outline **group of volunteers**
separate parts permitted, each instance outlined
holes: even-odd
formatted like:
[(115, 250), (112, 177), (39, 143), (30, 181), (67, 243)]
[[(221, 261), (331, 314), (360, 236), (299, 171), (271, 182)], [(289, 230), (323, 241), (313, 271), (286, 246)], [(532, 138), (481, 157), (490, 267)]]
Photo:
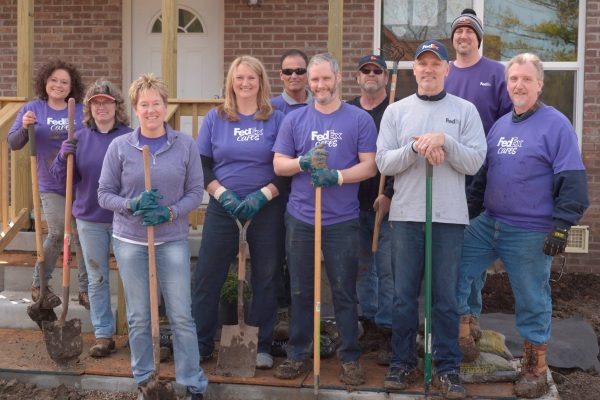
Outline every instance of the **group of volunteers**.
[[(239, 224), (248, 224), (247, 237), (252, 262), (250, 284), (252, 295), (247, 323), (259, 328), (256, 368), (273, 368), (271, 349), (279, 298), (290, 298), (289, 339), (286, 346), (287, 358), (274, 369), (275, 378), (294, 379), (312, 370), (314, 272), (315, 188), (322, 187), (322, 249), (339, 336), (340, 381), (348, 385), (362, 385), (366, 378), (360, 363), (359, 318), (382, 338), (376, 362), (389, 366), (382, 385), (389, 391), (402, 391), (418, 377), (417, 334), (419, 327), (419, 300), (425, 252), (425, 169), (433, 164), (432, 229), (432, 351), (437, 385), (445, 398), (458, 399), (467, 396), (460, 380), (460, 362), (474, 362), (479, 356), (481, 293), (490, 263), (502, 259), (516, 299), (516, 325), (525, 342), (521, 376), (514, 389), (518, 397), (539, 397), (547, 391), (547, 354), (552, 310), (549, 281), (552, 257), (564, 251), (570, 226), (577, 224), (588, 206), (587, 181), (574, 128), (566, 117), (540, 100), (545, 77), (541, 60), (530, 52), (514, 56), (506, 66), (479, 55), (484, 27), (474, 11), (466, 8), (451, 24), (455, 61), (440, 40), (427, 40), (416, 47), (413, 71), (418, 91), (396, 102), (386, 91), (390, 73), (382, 55), (366, 55), (359, 60), (356, 76), (361, 95), (346, 103), (340, 99), (341, 70), (336, 59), (326, 52), (309, 58), (301, 50), (291, 49), (281, 56), (282, 94), (273, 98), (265, 66), (253, 56), (237, 56), (225, 77), (224, 102), (206, 114), (195, 143), (189, 134), (175, 131), (166, 123), (167, 89), (162, 79), (146, 73), (131, 83), (128, 96), (140, 127), (131, 130), (123, 97), (111, 82), (101, 79), (91, 84), (84, 98), (82, 80), (74, 65), (54, 60), (43, 66), (36, 77), (36, 99), (24, 105), (7, 137), (12, 150), (20, 149), (28, 142), (27, 129), (33, 124), (37, 141), (40, 190), (49, 233), (44, 245), (46, 278), (33, 273), (32, 298), (39, 296), (40, 279), (49, 280), (60, 249), (63, 227), (67, 154), (75, 155), (73, 211), (82, 251), (80, 266), (80, 302), (88, 302), (96, 339), (89, 354), (102, 358), (115, 350), (108, 274), (111, 243), (125, 290), (132, 372), (143, 400), (146, 384), (154, 375), (150, 315), (147, 226), (155, 226), (157, 277), (172, 330), (177, 383), (186, 386), (189, 399), (202, 399), (209, 383), (199, 363), (213, 358), (220, 291), (238, 252)], [(199, 206), (205, 189), (210, 194), (196, 269), (191, 277), (188, 214)], [(77, 99), (74, 140), (67, 139), (67, 98)], [(142, 146), (150, 148), (152, 189), (145, 190)], [(376, 254), (371, 248), (377, 210), (383, 215)], [(52, 293), (46, 307), (57, 307), (61, 300)], [(379, 174), (386, 176), (383, 193), (379, 189)]]

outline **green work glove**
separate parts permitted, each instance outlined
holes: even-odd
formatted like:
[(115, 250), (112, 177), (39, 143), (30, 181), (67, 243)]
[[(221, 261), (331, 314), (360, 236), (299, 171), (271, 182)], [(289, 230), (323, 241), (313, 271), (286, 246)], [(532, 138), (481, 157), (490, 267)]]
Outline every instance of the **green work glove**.
[(159, 206), (153, 209), (144, 209), (136, 211), (133, 215), (135, 216), (142, 215), (142, 225), (147, 226), (153, 226), (162, 224), (170, 221), (171, 217), (171, 213), (168, 207), (163, 206)]
[(302, 171), (326, 168), (326, 160), (328, 153), (328, 151), (324, 149), (324, 143), (320, 143), (310, 150), (305, 154), (299, 158), (299, 164)]
[(127, 207), (132, 213), (134, 213), (141, 210), (145, 210), (157, 208), (158, 204), (157, 200), (163, 198), (163, 195), (156, 189), (152, 189), (149, 191), (143, 191), (136, 197), (128, 200)]
[[(246, 195), (246, 197), (236, 209), (235, 213), (239, 219), (248, 220), (252, 219), (260, 210), (270, 199), (265, 195), (264, 191), (268, 191), (270, 189), (264, 188)], [(268, 193), (270, 196), (270, 191)]]
[(327, 187), (335, 185), (341, 185), (341, 181), (339, 171), (334, 169), (316, 169), (311, 172), (312, 181), (312, 185), (316, 187)]
[(238, 195), (234, 192), (228, 189), (219, 194), (217, 199), (222, 206), (225, 210), (232, 218), (236, 219), (237, 217), (236, 211), (238, 207), (241, 203), (241, 200)]
[(544, 242), (544, 246), (543, 250), (546, 255), (553, 256), (564, 252), (566, 247), (568, 236), (568, 230), (563, 228), (557, 228), (552, 231), (548, 233), (546, 237)]

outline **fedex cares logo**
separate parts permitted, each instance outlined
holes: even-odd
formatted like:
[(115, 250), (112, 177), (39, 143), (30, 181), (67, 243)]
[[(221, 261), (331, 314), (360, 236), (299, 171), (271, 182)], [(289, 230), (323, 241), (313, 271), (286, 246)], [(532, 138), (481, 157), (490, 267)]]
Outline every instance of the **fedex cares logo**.
[(425, 45), (421, 48), (424, 49), (430, 49), (437, 50), (441, 49), (434, 43), (432, 43), (428, 45)]
[(318, 131), (311, 131), (311, 141), (315, 142), (316, 145), (323, 143), (328, 147), (338, 147), (338, 141), (342, 140), (343, 133), (339, 132), (335, 132), (335, 130), (327, 130), (323, 133), (319, 133)]

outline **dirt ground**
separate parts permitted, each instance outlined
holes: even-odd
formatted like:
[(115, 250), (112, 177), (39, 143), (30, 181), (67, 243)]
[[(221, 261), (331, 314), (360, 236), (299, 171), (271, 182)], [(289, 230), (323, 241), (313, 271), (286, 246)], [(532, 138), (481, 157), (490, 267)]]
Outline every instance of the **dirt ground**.
[[(596, 334), (600, 339), (600, 276), (588, 274), (574, 273), (563, 274), (553, 273), (551, 279), (551, 284), (553, 303), (553, 318), (567, 318), (579, 314), (591, 324)], [(583, 371), (575, 369), (568, 370), (564, 369), (555, 369), (553, 373), (553, 377), (558, 387), (559, 394), (563, 400), (595, 400), (600, 399), (600, 376), (594, 371)], [(483, 313), (499, 312), (514, 313), (514, 298), (506, 274), (501, 273), (488, 276), (483, 292)]]
[[(596, 333), (600, 339), (600, 280), (600, 276), (588, 274), (570, 273), (561, 275), (553, 273), (551, 282), (553, 302), (553, 316), (557, 318), (566, 318), (576, 315), (580, 315), (590, 322)], [(132, 400), (136, 399), (136, 394), (77, 390), (61, 386), (50, 389), (41, 389), (31, 384), (23, 384), (13, 380), (9, 381), (0, 379), (0, 400), (21, 400), (25, 399), (56, 400)], [(593, 400), (600, 399), (600, 377), (596, 372), (589, 371), (557, 369), (553, 371), (553, 376), (557, 384), (560, 395), (563, 400)], [(514, 298), (506, 275), (501, 273), (489, 275), (483, 293), (484, 313), (503, 312), (510, 313), (514, 312)]]

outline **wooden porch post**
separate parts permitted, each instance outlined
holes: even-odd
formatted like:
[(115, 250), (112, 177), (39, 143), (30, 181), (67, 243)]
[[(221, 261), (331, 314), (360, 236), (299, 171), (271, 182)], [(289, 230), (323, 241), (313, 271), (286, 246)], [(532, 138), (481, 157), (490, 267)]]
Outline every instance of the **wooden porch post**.
[[(18, 0), (17, 5), (17, 95), (31, 99), (32, 95), (33, 58), (34, 38), (33, 32), (34, 28), (34, 0)], [(31, 210), (32, 206), (32, 194), (30, 180), (30, 158), (28, 145), (24, 148), (11, 154), (11, 198), (10, 217), (14, 219), (19, 211), (25, 207)]]
[[(328, 18), (329, 22), (328, 27), (328, 51), (335, 56), (340, 66), (340, 68), (343, 72), (343, 0), (329, 0), (329, 11)], [(340, 83), (339, 94), (341, 98), (342, 87)]]
[(169, 0), (162, 0), (162, 50), (161, 54), (162, 60), (162, 77), (168, 87), (170, 97), (177, 98), (177, 32), (178, 24), (177, 1)]

